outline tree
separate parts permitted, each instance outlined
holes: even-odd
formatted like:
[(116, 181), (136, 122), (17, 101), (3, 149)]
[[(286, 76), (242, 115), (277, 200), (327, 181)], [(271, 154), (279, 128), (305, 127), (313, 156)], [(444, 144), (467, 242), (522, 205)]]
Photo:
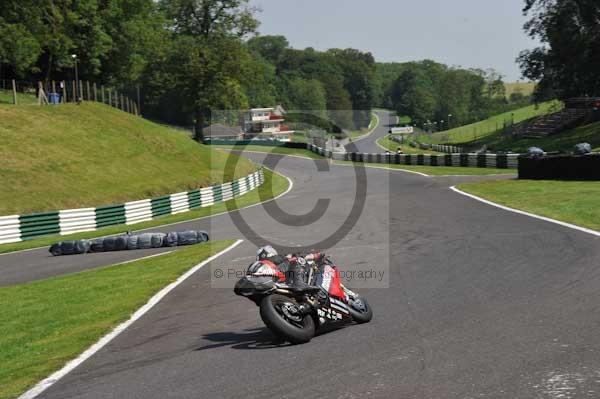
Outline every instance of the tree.
[(164, 28), (165, 22), (164, 16), (158, 9), (153, 0), (139, 0), (117, 1), (106, 1), (106, 7), (101, 10), (102, 20), (102, 28), (111, 38), (111, 46), (101, 57), (101, 68), (100, 80), (106, 83), (111, 83), (115, 85), (121, 85), (140, 81), (147, 70), (147, 65), (167, 47), (168, 34)]
[(349, 94), (352, 102), (353, 117), (354, 127), (358, 129), (369, 126), (370, 120), (370, 113), (373, 103), (374, 89), (375, 62), (371, 53), (364, 53), (354, 49), (333, 49), (328, 51), (332, 55), (339, 66), (344, 77), (344, 87)]
[(556, 96), (562, 99), (581, 95), (600, 96), (600, 40), (600, 3), (596, 0), (525, 0), (524, 14), (531, 16), (524, 29), (530, 36), (542, 42), (542, 46), (522, 52), (518, 59), (524, 76), (539, 83), (536, 88), (535, 97), (538, 101)]
[(301, 78), (293, 78), (287, 84), (287, 89), (288, 99), (286, 105), (287, 108), (295, 110), (315, 112), (318, 114), (326, 109), (326, 93), (320, 81), (313, 79), (306, 80)]
[(275, 67), (260, 56), (248, 56), (247, 61), (242, 64), (242, 71), (241, 84), (244, 92), (248, 98), (249, 107), (267, 107), (272, 106), (277, 103), (276, 85), (277, 81)]
[[(188, 104), (194, 109), (196, 138), (200, 142), (203, 138), (203, 129), (209, 124), (211, 111), (216, 109), (243, 108), (247, 105), (247, 99), (241, 88), (242, 64), (241, 58), (247, 54), (240, 39), (248, 34), (254, 32), (258, 26), (258, 22), (252, 17), (253, 9), (248, 6), (248, 0), (162, 0), (160, 4), (169, 22), (180, 52), (181, 64), (169, 63), (176, 71), (178, 85), (182, 89)], [(172, 56), (177, 59), (177, 55)]]
[(257, 36), (248, 40), (247, 45), (249, 49), (269, 62), (273, 64), (277, 64), (283, 54), (285, 49), (289, 48), (289, 41), (283, 36)]
[(24, 74), (31, 71), (35, 71), (35, 64), (42, 51), (39, 43), (33, 35), (21, 24), (8, 24), (0, 18), (0, 64), (8, 64), (14, 71), (16, 76), (24, 76)]

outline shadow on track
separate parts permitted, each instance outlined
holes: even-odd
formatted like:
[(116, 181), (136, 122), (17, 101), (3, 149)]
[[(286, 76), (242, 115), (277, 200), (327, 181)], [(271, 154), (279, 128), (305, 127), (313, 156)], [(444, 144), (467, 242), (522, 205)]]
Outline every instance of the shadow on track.
[(243, 330), (243, 332), (221, 332), (211, 333), (203, 335), (203, 339), (214, 342), (214, 343), (199, 347), (196, 351), (219, 348), (219, 347), (230, 346), (234, 349), (270, 349), (288, 346), (292, 345), (274, 336), (266, 327), (260, 328)]
[[(266, 327), (242, 330), (244, 332), (219, 332), (206, 334), (201, 338), (215, 343), (202, 346), (195, 349), (195, 351), (199, 351), (229, 346), (233, 349), (255, 350), (256, 349), (272, 349), (290, 346), (293, 345), (273, 335)], [(331, 326), (321, 329), (317, 332), (316, 337), (340, 330), (348, 326), (341, 325), (339, 326)]]

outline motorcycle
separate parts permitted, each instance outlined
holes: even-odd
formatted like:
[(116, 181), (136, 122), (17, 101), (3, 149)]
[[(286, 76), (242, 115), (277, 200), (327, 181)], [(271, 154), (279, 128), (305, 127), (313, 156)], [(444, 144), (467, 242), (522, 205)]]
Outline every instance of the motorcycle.
[(267, 327), (277, 336), (293, 344), (299, 344), (309, 342), (319, 330), (327, 326), (335, 326), (355, 322), (360, 324), (369, 322), (373, 315), (372, 309), (365, 298), (350, 290), (342, 284), (338, 267), (327, 257), (320, 254), (310, 254), (305, 256), (294, 256), (289, 261), (298, 263), (305, 268), (305, 282), (314, 287), (309, 289), (297, 290), (287, 284), (285, 273), (272, 262), (267, 259), (259, 260), (250, 265), (245, 276), (238, 281), (234, 289), (235, 294), (248, 298), (260, 307), (260, 316)]

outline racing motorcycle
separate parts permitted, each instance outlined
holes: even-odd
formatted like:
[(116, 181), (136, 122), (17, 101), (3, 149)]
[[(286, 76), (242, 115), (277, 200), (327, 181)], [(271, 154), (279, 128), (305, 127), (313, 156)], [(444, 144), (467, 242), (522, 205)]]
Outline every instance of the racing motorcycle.
[(373, 315), (372, 309), (365, 298), (350, 290), (342, 284), (338, 267), (327, 257), (319, 253), (302, 256), (294, 256), (289, 261), (298, 263), (305, 268), (305, 282), (312, 286), (310, 289), (297, 290), (287, 284), (285, 273), (272, 262), (267, 259), (258, 260), (250, 265), (245, 276), (238, 281), (234, 289), (235, 294), (248, 298), (259, 306), (261, 318), (267, 327), (278, 337), (293, 344), (308, 343), (319, 330), (327, 326), (333, 326), (355, 322), (360, 324), (369, 322)]

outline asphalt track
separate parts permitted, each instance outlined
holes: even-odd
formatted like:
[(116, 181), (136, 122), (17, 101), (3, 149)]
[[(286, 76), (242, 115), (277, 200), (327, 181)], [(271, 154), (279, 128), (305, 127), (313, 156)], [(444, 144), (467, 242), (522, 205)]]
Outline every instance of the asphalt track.
[(387, 135), (390, 128), (390, 113), (382, 110), (378, 110), (374, 111), (377, 115), (379, 119), (379, 123), (372, 133), (365, 137), (357, 140), (345, 146), (346, 150), (349, 152), (372, 153), (382, 153), (384, 150), (376, 144), (376, 140)]
[[(229, 215), (172, 226), (163, 230), (191, 227), (209, 229), (213, 238), (244, 238), (244, 243), (192, 276), (125, 332), (42, 394), (41, 398), (297, 398), (312, 397), (361, 398), (600, 398), (600, 269), (600, 239), (591, 235), (492, 207), (448, 190), (451, 185), (478, 177), (427, 177), (396, 171), (366, 168), (367, 201), (355, 225), (345, 222), (356, 196), (355, 171), (352, 167), (331, 165), (328, 171), (319, 171), (314, 161), (288, 157), (264, 161), (294, 181), (294, 189), (276, 202), (285, 211), (298, 215), (311, 211), (319, 198), (331, 200), (324, 214), (306, 227), (312, 216), (281, 216), (282, 223), (272, 220), (273, 210), (258, 206), (238, 212), (255, 232), (240, 231)], [(280, 345), (263, 326), (254, 304), (233, 295), (231, 289), (214, 287), (234, 283), (213, 278), (215, 270), (242, 269), (251, 261), (257, 243), (269, 241), (281, 246), (311, 246), (346, 224), (352, 228), (327, 250), (344, 269), (385, 271), (383, 281), (349, 281), (349, 287), (373, 286), (378, 288), (360, 289), (376, 311), (372, 323), (327, 332), (300, 346)], [(42, 249), (0, 257), (0, 272), (10, 271), (10, 281), (26, 281), (103, 265), (135, 256), (147, 256), (151, 251), (52, 258)], [(258, 160), (260, 155), (248, 154)]]

